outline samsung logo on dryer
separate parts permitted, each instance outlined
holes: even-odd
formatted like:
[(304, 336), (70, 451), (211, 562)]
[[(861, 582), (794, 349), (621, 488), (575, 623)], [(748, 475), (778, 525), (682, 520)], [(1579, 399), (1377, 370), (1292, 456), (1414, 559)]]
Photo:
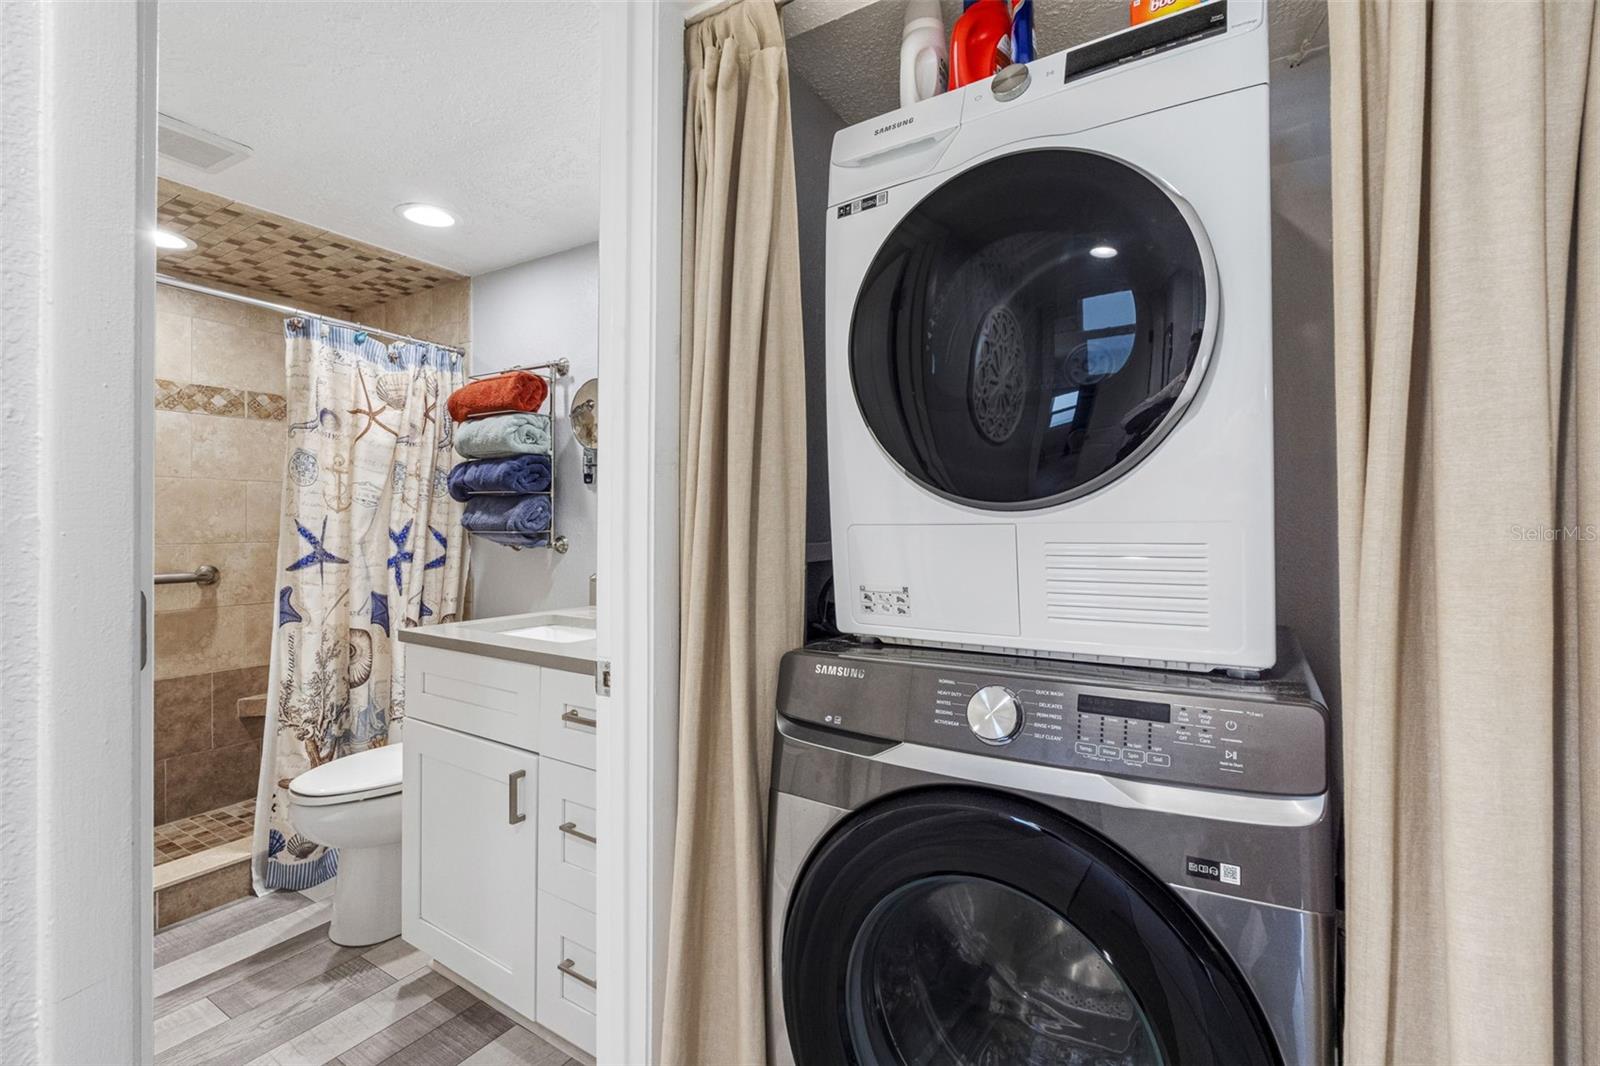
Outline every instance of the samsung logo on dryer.
[(873, 136), (875, 137), (912, 124), (915, 120), (915, 116), (909, 116), (874, 129)]
[(867, 676), (863, 670), (856, 667), (825, 663), (816, 663), (814, 667), (814, 674), (821, 675), (857, 679), (863, 679)]

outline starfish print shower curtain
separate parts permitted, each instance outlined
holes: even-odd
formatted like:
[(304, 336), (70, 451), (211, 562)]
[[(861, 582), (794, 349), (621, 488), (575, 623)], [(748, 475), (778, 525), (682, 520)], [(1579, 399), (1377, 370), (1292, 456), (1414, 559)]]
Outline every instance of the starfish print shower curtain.
[(271, 660), (271, 677), (257, 805), (253, 871), (256, 891), (306, 888), (336, 874), (338, 855), (298, 835), (288, 817), (288, 785), (298, 773), (342, 756), (387, 744), (392, 724), (404, 716), (404, 674), (398, 634), (402, 628), (456, 620), (463, 592), (466, 561), (461, 506), (446, 492), (452, 431), (445, 400), (464, 381), (459, 352), (413, 341), (384, 346), (366, 333), (313, 318), (290, 318), (285, 324), (289, 412), (277, 566), (279, 579)]

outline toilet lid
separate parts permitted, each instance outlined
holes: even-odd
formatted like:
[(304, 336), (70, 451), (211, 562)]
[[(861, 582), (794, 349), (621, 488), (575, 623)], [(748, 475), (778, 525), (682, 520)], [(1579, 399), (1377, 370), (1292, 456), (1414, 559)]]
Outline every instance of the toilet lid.
[(290, 790), (296, 802), (306, 805), (315, 805), (351, 802), (400, 793), (402, 781), (402, 744), (394, 744), (353, 754), (316, 767), (297, 776), (290, 784)]

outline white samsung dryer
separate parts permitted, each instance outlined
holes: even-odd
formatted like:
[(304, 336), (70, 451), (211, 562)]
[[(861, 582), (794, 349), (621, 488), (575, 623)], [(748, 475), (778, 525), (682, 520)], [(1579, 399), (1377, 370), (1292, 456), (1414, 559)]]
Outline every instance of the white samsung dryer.
[(1166, 51), (1144, 46), (1143, 27), (1041, 60), (840, 132), (833, 143), (827, 228), (827, 398), (831, 511), (838, 626), (843, 632), (894, 641), (1200, 670), (1270, 668), (1274, 658), (1274, 515), (1267, 25), (1261, 2), (1215, 0), (1171, 17)]

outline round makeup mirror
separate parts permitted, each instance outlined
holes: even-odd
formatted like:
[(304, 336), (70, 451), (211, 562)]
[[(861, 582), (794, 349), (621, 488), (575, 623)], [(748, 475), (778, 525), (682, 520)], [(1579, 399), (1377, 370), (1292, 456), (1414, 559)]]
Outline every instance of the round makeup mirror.
[(586, 484), (593, 484), (595, 477), (597, 448), (598, 444), (598, 379), (591, 378), (579, 387), (574, 396), (569, 409), (569, 417), (574, 437), (584, 449), (583, 479)]

